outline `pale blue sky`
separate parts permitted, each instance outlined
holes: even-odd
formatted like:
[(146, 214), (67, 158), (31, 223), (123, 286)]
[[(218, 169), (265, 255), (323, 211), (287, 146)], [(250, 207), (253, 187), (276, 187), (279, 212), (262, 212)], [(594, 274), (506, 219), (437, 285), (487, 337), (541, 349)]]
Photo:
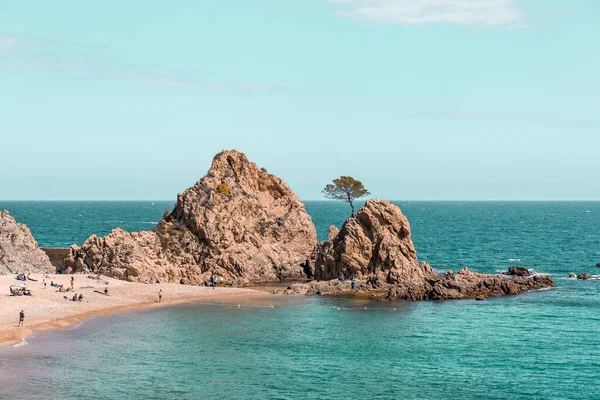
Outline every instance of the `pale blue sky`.
[(233, 148), (246, 152), (250, 159), (286, 180), (302, 199), (322, 199), (320, 191), (330, 179), (343, 174), (360, 178), (376, 197), (401, 200), (600, 199), (600, 2), (594, 0), (249, 0), (93, 1), (0, 0), (0, 199), (171, 199), (205, 174), (215, 153)]

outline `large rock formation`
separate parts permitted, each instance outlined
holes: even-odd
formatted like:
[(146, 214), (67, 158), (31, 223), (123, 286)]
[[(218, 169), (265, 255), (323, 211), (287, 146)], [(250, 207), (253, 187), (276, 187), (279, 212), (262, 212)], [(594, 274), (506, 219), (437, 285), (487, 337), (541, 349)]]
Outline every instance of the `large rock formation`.
[(339, 232), (335, 227), (330, 228), (329, 238), (321, 246), (315, 267), (315, 278), (323, 280), (330, 280), (341, 276), (348, 277), (353, 274), (359, 279), (365, 278), (374, 279), (393, 284), (401, 282), (407, 284), (422, 284), (428, 278), (434, 277), (436, 273), (427, 263), (419, 264), (412, 240), (409, 222), (398, 207), (386, 201), (378, 200), (370, 200), (361, 208), (357, 214), (346, 221)]
[(0, 274), (11, 274), (23, 272), (48, 272), (53, 269), (48, 257), (38, 246), (30, 231), (26, 225), (18, 223), (11, 217), (8, 211), (0, 211)]
[(227, 282), (234, 284), (254, 283), (306, 278), (302, 264), (312, 253), (316, 244), (316, 230), (302, 203), (285, 182), (249, 161), (244, 154), (234, 151), (224, 151), (216, 156), (206, 176), (179, 196), (174, 210), (166, 214), (153, 231), (129, 233), (117, 228), (104, 238), (92, 236), (81, 247), (73, 246), (70, 255), (65, 261), (68, 271), (100, 273), (134, 281), (156, 279), (164, 281), (170, 278), (177, 282), (192, 283), (203, 283), (213, 274), (222, 275)]
[[(315, 282), (309, 285), (308, 294), (373, 296), (382, 298), (412, 300), (438, 300), (447, 299), (482, 298), (504, 294), (516, 294), (535, 289), (554, 287), (553, 281), (547, 276), (520, 276), (509, 278), (503, 275), (490, 275), (472, 272), (465, 267), (455, 275), (451, 270), (441, 276), (426, 263), (418, 263), (417, 255), (411, 239), (411, 233), (408, 221), (401, 212), (400, 208), (386, 201), (378, 200), (369, 200), (355, 216), (346, 221), (339, 233), (336, 228), (331, 228), (328, 240), (320, 244), (315, 267), (315, 276), (320, 279), (335, 279), (324, 282)], [(352, 289), (349, 277), (356, 277), (356, 287)]]

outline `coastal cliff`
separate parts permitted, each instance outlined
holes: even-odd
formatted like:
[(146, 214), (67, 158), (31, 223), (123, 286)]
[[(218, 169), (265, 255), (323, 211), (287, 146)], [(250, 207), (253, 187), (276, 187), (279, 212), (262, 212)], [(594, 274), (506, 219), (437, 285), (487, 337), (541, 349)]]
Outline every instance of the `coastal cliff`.
[[(313, 282), (307, 286), (309, 294), (366, 296), (392, 299), (415, 300), (435, 300), (476, 298), (483, 299), (490, 296), (519, 294), (529, 290), (539, 289), (556, 286), (549, 276), (516, 276), (512, 277), (483, 274), (469, 271), (466, 267), (455, 274), (451, 271), (441, 275), (425, 262), (420, 264), (412, 241), (409, 222), (397, 206), (383, 200), (369, 200), (356, 215), (348, 219), (339, 231), (334, 227), (330, 228), (329, 239), (318, 246), (314, 273), (316, 278), (327, 280), (323, 282)], [(351, 277), (355, 277), (355, 288), (350, 281)]]
[(17, 223), (8, 211), (0, 211), (0, 275), (24, 272), (29, 272), (33, 273), (51, 271), (53, 268), (47, 255), (39, 248), (28, 227), (23, 224)]
[(284, 181), (249, 161), (243, 153), (233, 150), (222, 152), (216, 155), (207, 174), (193, 186), (178, 196), (175, 208), (162, 219), (154, 230), (130, 233), (117, 228), (104, 238), (93, 236), (86, 240), (81, 247), (73, 246), (65, 262), (67, 272), (86, 272), (102, 274), (132, 281), (154, 280), (187, 283), (205, 283), (213, 274), (223, 276), (226, 283), (238, 285), (306, 278), (304, 263), (316, 246), (316, 230), (303, 204)]

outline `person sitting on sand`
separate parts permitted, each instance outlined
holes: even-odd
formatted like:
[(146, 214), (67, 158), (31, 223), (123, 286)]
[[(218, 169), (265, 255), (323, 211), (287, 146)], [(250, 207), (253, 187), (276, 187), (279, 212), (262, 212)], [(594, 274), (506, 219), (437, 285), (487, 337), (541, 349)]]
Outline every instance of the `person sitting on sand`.
[(78, 295), (76, 294), (75, 293), (72, 299), (72, 301), (76, 302), (78, 298)]
[(79, 302), (82, 302), (83, 296), (82, 294), (79, 294), (78, 299)]

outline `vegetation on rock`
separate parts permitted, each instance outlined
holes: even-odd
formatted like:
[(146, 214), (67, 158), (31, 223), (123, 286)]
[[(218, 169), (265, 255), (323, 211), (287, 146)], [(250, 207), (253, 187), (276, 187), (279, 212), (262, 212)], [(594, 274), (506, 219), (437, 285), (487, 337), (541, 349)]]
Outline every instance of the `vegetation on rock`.
[(362, 182), (349, 176), (341, 176), (341, 177), (333, 180), (331, 184), (326, 185), (322, 192), (326, 198), (348, 202), (352, 211), (352, 216), (355, 216), (354, 200), (370, 195), (370, 193), (364, 186)]

